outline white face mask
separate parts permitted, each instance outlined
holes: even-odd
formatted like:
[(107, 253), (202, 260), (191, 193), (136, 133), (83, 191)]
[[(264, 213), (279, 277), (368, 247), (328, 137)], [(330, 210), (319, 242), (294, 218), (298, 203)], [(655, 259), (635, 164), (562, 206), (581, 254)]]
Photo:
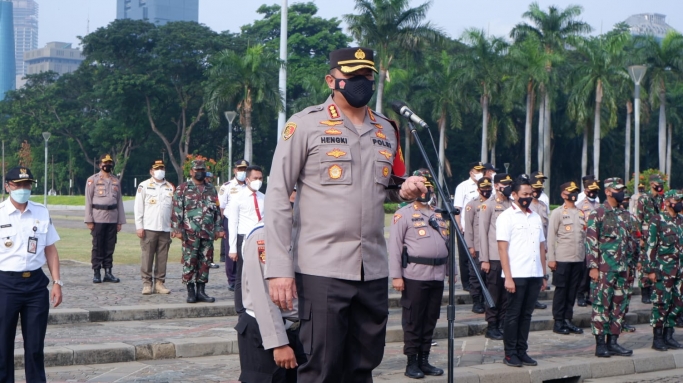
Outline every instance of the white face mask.
[(153, 177), (158, 180), (163, 180), (165, 177), (165, 170), (154, 170), (153, 173)]
[(246, 178), (246, 171), (239, 171), (237, 172), (236, 173), (235, 177), (238, 181), (243, 182)]
[(262, 181), (260, 180), (254, 180), (249, 183), (249, 186), (252, 191), (257, 191), (261, 188), (262, 184)]
[(483, 173), (475, 173), (474, 176), (475, 180), (478, 181), (483, 177)]

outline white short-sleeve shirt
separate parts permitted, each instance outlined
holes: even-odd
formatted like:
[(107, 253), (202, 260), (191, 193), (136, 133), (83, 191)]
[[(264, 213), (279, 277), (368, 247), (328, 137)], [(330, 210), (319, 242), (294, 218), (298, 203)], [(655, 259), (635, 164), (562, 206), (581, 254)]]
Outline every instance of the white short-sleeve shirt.
[(530, 210), (524, 212), (514, 203), (510, 208), (506, 209), (497, 219), (496, 224), (496, 235), (497, 241), (504, 241), (509, 243), (508, 250), (510, 268), (513, 278), (544, 277), (544, 271), (541, 263), (540, 252), (540, 244), (545, 242), (542, 223), (540, 216), (536, 213)]
[(466, 180), (460, 183), (456, 188), (454, 200), (454, 206), (461, 210), (460, 215), (460, 219), (462, 224), (462, 228), (464, 232), (464, 225), (466, 213), (466, 207), (467, 203), (479, 196), (477, 183), (470, 177)]

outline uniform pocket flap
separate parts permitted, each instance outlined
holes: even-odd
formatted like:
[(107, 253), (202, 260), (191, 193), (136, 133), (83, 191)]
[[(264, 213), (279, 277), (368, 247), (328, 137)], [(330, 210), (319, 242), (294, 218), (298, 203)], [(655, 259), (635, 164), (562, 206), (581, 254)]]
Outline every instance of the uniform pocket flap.
[[(234, 328), (239, 335), (244, 334), (248, 326), (248, 322), (245, 320), (238, 320), (238, 322), (237, 324)], [(247, 314), (242, 314), (245, 315), (249, 315)]]
[(299, 304), (299, 311), (300, 309), (299, 318), (301, 320), (310, 320), (311, 318), (311, 303), (310, 301), (306, 301)]

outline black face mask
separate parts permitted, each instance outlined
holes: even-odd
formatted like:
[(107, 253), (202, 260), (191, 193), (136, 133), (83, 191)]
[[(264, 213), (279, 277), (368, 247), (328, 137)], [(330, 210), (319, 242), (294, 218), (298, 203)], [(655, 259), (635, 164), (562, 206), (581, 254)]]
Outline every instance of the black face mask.
[(196, 171), (193, 177), (198, 181), (202, 181), (204, 180), (206, 176), (206, 172), (204, 171)]
[(624, 198), (624, 192), (623, 190), (619, 192), (614, 192), (612, 193), (612, 197), (615, 199), (618, 204), (620, 204), (623, 202)]
[(657, 193), (661, 193), (663, 190), (663, 185), (656, 185), (655, 184), (654, 189)]
[(492, 194), (492, 190), (482, 190), (481, 189), (480, 194), (483, 198), (488, 199), (490, 198)]
[(106, 173), (110, 173), (113, 169), (113, 165), (107, 164), (102, 166), (102, 170)]
[(426, 203), (430, 201), (431, 197), (431, 190), (428, 189), (427, 193), (426, 193), (422, 196), (418, 197), (417, 200), (419, 202)]
[(671, 205), (671, 206), (676, 214), (681, 213), (683, 210), (683, 202), (678, 202), (676, 203)]
[(574, 193), (569, 193), (568, 198), (568, 200), (573, 202), (577, 201), (579, 192), (572, 192)]
[(375, 89), (375, 80), (369, 80), (364, 76), (355, 76), (348, 79), (335, 79), (335, 90), (338, 90), (352, 107), (357, 108), (363, 107), (367, 105), (373, 96)]
[(533, 199), (532, 197), (527, 197), (525, 198), (518, 198), (517, 201), (520, 206), (525, 209), (528, 208), (531, 203)]
[(511, 185), (508, 185), (501, 189), (498, 190), (507, 198), (511, 197), (512, 189)]
[(587, 197), (591, 199), (595, 199), (597, 197), (597, 193), (595, 192), (588, 192), (586, 193), (586, 197)]
[(543, 189), (534, 189), (532, 192), (532, 194), (533, 198), (538, 199), (539, 199), (543, 191)]

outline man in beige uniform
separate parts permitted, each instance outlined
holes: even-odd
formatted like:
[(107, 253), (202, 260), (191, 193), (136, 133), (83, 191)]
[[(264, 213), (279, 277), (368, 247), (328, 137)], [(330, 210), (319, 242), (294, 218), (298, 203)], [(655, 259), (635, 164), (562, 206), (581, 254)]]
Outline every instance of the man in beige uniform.
[[(578, 209), (582, 211), (586, 220), (591, 212), (597, 208), (600, 204), (598, 196), (600, 190), (599, 181), (593, 176), (587, 176), (583, 178), (584, 180), (584, 188), (586, 197), (576, 205)], [(584, 307), (591, 304), (589, 291), (590, 283), (589, 271), (587, 267), (584, 267), (580, 278), (579, 287), (577, 294), (577, 306)]]
[(553, 284), (556, 288), (554, 293), (552, 309), (555, 322), (553, 332), (564, 335), (571, 333), (582, 334), (583, 330), (572, 324), (574, 302), (585, 262), (585, 245), (586, 241), (585, 218), (584, 212), (576, 208), (575, 203), (578, 197), (579, 189), (575, 182), (568, 182), (561, 185), (561, 197), (565, 201), (563, 205), (555, 209), (551, 214), (548, 231), (547, 250), (548, 267), (553, 271)]
[(267, 282), (264, 278), (264, 271), (266, 260), (266, 234), (261, 220), (245, 238), (241, 253), (244, 258), (241, 277), (242, 303), (246, 311), (239, 314), (239, 319), (235, 328), (238, 334), (238, 340), (241, 372), (238, 381), (253, 383), (283, 383), (296, 382), (297, 366), (305, 362), (306, 358), (302, 345), (298, 338), (299, 331), (298, 302), (294, 302), (293, 310), (280, 309), (270, 299)]
[[(109, 154), (101, 155), (100, 166), (101, 171), (88, 178), (85, 190), (85, 222), (93, 238), (91, 260), (92, 268), (94, 272), (93, 283), (110, 282), (117, 283), (121, 281), (112, 274), (113, 256), (118, 232), (126, 221), (121, 192), (121, 186), (118, 179), (110, 173), (114, 170), (114, 160)], [(101, 278), (101, 268), (105, 269), (104, 279)]]
[(487, 206), (481, 213), (479, 219), (480, 245), (479, 256), (481, 263), (481, 268), (486, 274), (486, 283), (493, 300), (495, 308), (487, 307), (485, 311), (485, 316), (488, 326), (485, 336), (490, 339), (497, 340), (503, 340), (503, 332), (505, 312), (507, 304), (507, 293), (505, 289), (496, 236), (496, 220), (501, 213), (510, 207), (512, 203), (510, 199), (512, 179), (507, 173), (499, 173), (494, 176), (494, 185), (497, 192), (495, 198), (485, 202), (483, 206)]
[(469, 268), (470, 288), (469, 292), (472, 298), (473, 303), (472, 312), (479, 314), (483, 314), (485, 312), (482, 293), (482, 287), (478, 280), (474, 271), (475, 267), (479, 268), (481, 263), (479, 258), (480, 248), (480, 238), (479, 221), (480, 213), (487, 208), (482, 205), (492, 196), (492, 184), (491, 179), (487, 177), (483, 177), (477, 181), (478, 191), (478, 197), (468, 202), (465, 207), (466, 214), (464, 220), (465, 241), (469, 247), (469, 251), (477, 265), (470, 262), (467, 263)]
[[(392, 182), (392, 173), (402, 175), (405, 171), (399, 146), (398, 130), (394, 123), (366, 107), (374, 92), (374, 69), (373, 50), (364, 48), (344, 48), (330, 53), (331, 72), (324, 78), (334, 94), (323, 104), (307, 108), (291, 117), (277, 146), (270, 172), (265, 209), (266, 250), (269, 256), (266, 269), (271, 299), (282, 308), (293, 308), (292, 299), (298, 295), (301, 324), (300, 337), (309, 360), (298, 368), (298, 382), (351, 382), (372, 380), (372, 371), (383, 358), (388, 310), (388, 263), (384, 233), (384, 201), (387, 196), (394, 201), (413, 200), (426, 191), (423, 177), (413, 176), (406, 179), (399, 189), (385, 190)], [(293, 213), (288, 199), (296, 184), (297, 195)]]
[[(141, 275), (143, 283), (142, 295), (148, 295), (154, 293), (167, 294), (171, 291), (164, 286), (169, 248), (171, 243), (170, 232), (172, 204), (174, 185), (165, 179), (165, 166), (163, 160), (156, 160), (152, 165), (150, 172), (151, 178), (140, 183), (135, 197), (134, 214), (137, 235), (140, 239), (142, 253), (141, 260)], [(154, 285), (152, 281), (152, 272), (154, 276)]]

